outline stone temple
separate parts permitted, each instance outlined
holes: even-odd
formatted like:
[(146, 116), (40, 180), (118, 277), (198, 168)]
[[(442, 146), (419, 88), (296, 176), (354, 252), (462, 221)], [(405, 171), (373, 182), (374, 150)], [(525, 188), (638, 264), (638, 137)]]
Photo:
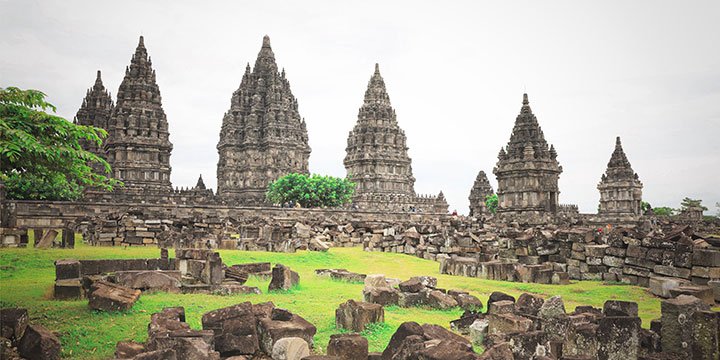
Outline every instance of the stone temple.
[[(114, 104), (111, 96), (104, 86), (101, 77), (101, 71), (98, 70), (96, 79), (93, 87), (88, 90), (80, 108), (77, 113), (74, 119), (75, 124), (86, 126), (91, 126), (103, 129), (107, 129), (109, 120), (114, 106)], [(89, 141), (83, 139), (79, 142), (82, 148), (102, 158), (107, 160), (104, 149), (95, 142)], [(94, 171), (105, 175), (105, 169), (97, 164), (93, 164)]]
[(617, 136), (615, 148), (608, 163), (606, 172), (602, 175), (601, 180), (597, 187), (600, 192), (600, 205), (598, 214), (603, 217), (619, 220), (634, 221), (641, 215), (642, 191), (643, 186), (639, 179), (638, 175), (634, 171), (623, 150), (620, 137)]
[(493, 171), (497, 178), (498, 184), (498, 206), (497, 213), (502, 216), (522, 215), (528, 217), (534, 217), (539, 220), (544, 217), (555, 214), (559, 210), (558, 198), (559, 194), (558, 179), (562, 169), (557, 160), (557, 153), (552, 145), (548, 146), (538, 122), (529, 105), (528, 95), (524, 93), (522, 108), (516, 119), (512, 134), (506, 147), (501, 149), (498, 156), (498, 161)]
[(141, 36), (137, 47), (117, 94), (117, 103), (113, 109), (106, 129), (109, 134), (104, 146), (107, 159), (113, 170), (115, 178), (124, 182), (124, 187), (116, 187), (115, 192), (137, 194), (148, 192), (171, 192), (172, 188), (170, 180), (170, 156), (173, 146), (169, 139), (168, 122), (162, 106), (159, 88), (156, 82), (156, 75)]
[(399, 127), (395, 111), (391, 105), (384, 81), (376, 63), (375, 70), (368, 84), (363, 103), (359, 111), (357, 123), (348, 136), (346, 152), (344, 163), (348, 175), (356, 185), (352, 203), (362, 209), (402, 211), (402, 210), (444, 207), (447, 211), (447, 205), (443, 197), (417, 196), (414, 189), (414, 179), (404, 131)]
[(494, 194), (493, 190), (484, 171), (480, 171), (477, 176), (474, 183), (469, 196), (470, 208), (469, 216), (479, 217), (483, 215), (488, 215), (489, 212), (486, 205), (486, 196)]
[(222, 197), (236, 199), (246, 203), (259, 203), (264, 202), (267, 184), (289, 173), (307, 174), (309, 157), (311, 150), (308, 144), (308, 135), (305, 122), (298, 113), (298, 104), (290, 89), (290, 85), (285, 76), (285, 71), (279, 72), (271, 46), (269, 37), (265, 36), (253, 70), (248, 63), (239, 88), (232, 94), (230, 110), (224, 115), (217, 148), (219, 155), (217, 174), (218, 195)]

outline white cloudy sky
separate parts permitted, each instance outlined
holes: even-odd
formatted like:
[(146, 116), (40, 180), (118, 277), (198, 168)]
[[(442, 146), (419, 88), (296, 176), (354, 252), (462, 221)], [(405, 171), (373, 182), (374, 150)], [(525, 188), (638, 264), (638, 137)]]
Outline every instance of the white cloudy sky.
[(311, 149), (310, 171), (344, 177), (343, 163), (347, 134), (353, 126), (375, 62), (379, 62), (400, 126), (406, 131), (418, 192), (436, 194), (443, 189), (452, 208), (466, 214), (470, 189), (478, 170), (485, 170), (495, 188), (493, 170), (499, 149), (507, 143), (525, 90), (548, 141), (556, 146), (564, 171), (560, 177), (561, 203), (577, 203), (583, 212), (595, 212), (599, 196), (596, 187), (614, 147), (615, 136), (621, 136), (626, 153), (644, 185), (643, 199), (654, 205), (678, 207), (683, 196), (699, 198), (715, 212), (714, 203), (720, 201), (720, 1), (340, 1), (64, 1), (0, 0), (0, 87), (12, 86), (44, 90), (63, 116), (71, 120), (100, 68), (106, 86), (115, 94), (141, 34), (153, 60), (174, 145), (172, 181), (175, 186), (192, 186), (201, 172), (207, 184), (214, 187), (217, 157), (216, 146), (223, 113), (229, 109), (231, 93), (238, 87), (246, 62), (254, 63), (263, 35), (269, 34), (279, 67), (284, 67), (308, 127)]

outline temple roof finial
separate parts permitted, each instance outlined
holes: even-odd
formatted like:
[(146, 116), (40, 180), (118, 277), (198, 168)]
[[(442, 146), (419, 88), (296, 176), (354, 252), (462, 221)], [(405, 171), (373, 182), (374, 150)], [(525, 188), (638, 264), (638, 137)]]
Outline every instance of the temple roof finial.
[(621, 140), (620, 136), (617, 136), (616, 139), (616, 146), (621, 146)]
[(527, 105), (529, 104), (528, 95), (529, 94), (525, 93), (523, 95), (523, 105)]
[(266, 47), (270, 48), (270, 39), (268, 35), (265, 35), (263, 38), (263, 40), (262, 47)]
[(376, 63), (375, 66), (375, 73), (379, 73), (379, 63)]
[(144, 46), (144, 37), (141, 35), (139, 38), (139, 42), (138, 46)]
[(95, 82), (95, 86), (103, 87), (101, 76), (101, 71), (99, 70), (97, 70), (97, 74)]

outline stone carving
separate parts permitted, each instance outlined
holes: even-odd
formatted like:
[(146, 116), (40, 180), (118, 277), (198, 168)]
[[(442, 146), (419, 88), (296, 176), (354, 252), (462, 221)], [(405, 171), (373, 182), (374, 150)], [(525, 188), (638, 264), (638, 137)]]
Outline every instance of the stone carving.
[[(78, 125), (91, 126), (107, 130), (109, 121), (114, 105), (111, 95), (104, 86), (101, 77), (101, 71), (98, 69), (96, 79), (93, 87), (87, 90), (86, 96), (83, 100), (82, 104), (75, 117), (73, 122)], [(107, 160), (103, 147), (98, 146), (96, 142), (81, 139), (80, 144), (82, 148), (102, 158)], [(105, 175), (105, 169), (98, 164), (93, 163), (93, 170)]]
[[(447, 212), (447, 205), (442, 197), (420, 197), (415, 194), (411, 160), (409, 156), (405, 133), (399, 126), (377, 63), (374, 73), (369, 81), (362, 106), (359, 111), (358, 120), (353, 130), (349, 132), (344, 164), (348, 174), (356, 184), (353, 204), (363, 209), (400, 211), (426, 208), (426, 211)], [(434, 209), (437, 202), (439, 209)]]
[(104, 147), (108, 161), (113, 169), (115, 178), (124, 182), (125, 186), (116, 188), (114, 192), (124, 194), (138, 194), (149, 191), (170, 193), (172, 189), (170, 181), (170, 156), (173, 146), (169, 140), (168, 123), (161, 102), (161, 96), (156, 80), (156, 75), (141, 36), (137, 47), (117, 94), (117, 101), (107, 126), (108, 137)]
[(498, 181), (498, 205), (497, 214), (502, 215), (528, 215), (538, 217), (555, 214), (558, 210), (558, 179), (562, 169), (557, 160), (557, 153), (552, 145), (548, 146), (538, 122), (529, 105), (528, 96), (524, 93), (521, 111), (516, 120), (511, 137), (506, 147), (500, 150), (497, 164), (493, 171)]
[(600, 216), (607, 217), (614, 219), (625, 219), (631, 221), (641, 215), (642, 189), (643, 186), (639, 179), (638, 175), (634, 172), (623, 150), (620, 137), (616, 137), (616, 142), (615, 149), (608, 164), (606, 172), (602, 175), (601, 180), (597, 187), (600, 192), (600, 207), (598, 213)]
[(290, 89), (290, 85), (285, 76), (285, 71), (279, 72), (270, 43), (269, 37), (265, 36), (253, 70), (248, 64), (240, 86), (233, 94), (229, 111), (224, 116), (217, 149), (219, 154), (217, 173), (218, 194), (223, 197), (237, 199), (245, 203), (263, 203), (268, 183), (290, 173), (307, 174), (309, 157), (311, 150), (308, 144), (308, 136), (305, 122), (298, 113), (298, 104)]
[(492, 187), (490, 184), (484, 171), (480, 171), (477, 176), (469, 196), (470, 206), (470, 211), (469, 216), (479, 217), (483, 215), (487, 215), (489, 212), (486, 206), (486, 196), (494, 194)]

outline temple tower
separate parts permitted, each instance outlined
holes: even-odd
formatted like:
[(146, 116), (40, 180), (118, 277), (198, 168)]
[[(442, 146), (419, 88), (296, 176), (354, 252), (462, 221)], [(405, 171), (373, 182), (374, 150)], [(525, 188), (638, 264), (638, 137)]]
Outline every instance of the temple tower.
[(611, 156), (606, 172), (602, 175), (601, 180), (597, 187), (600, 192), (600, 206), (598, 214), (606, 218), (611, 218), (619, 220), (640, 216), (642, 203), (642, 185), (637, 174), (633, 170), (622, 148), (620, 137), (617, 137), (614, 151)]
[(353, 203), (362, 208), (400, 210), (413, 205), (415, 196), (414, 185), (415, 179), (412, 173), (411, 160), (408, 155), (405, 133), (399, 126), (387, 92), (384, 81), (376, 63), (375, 70), (368, 84), (363, 104), (359, 110), (358, 120), (353, 130), (349, 133), (344, 164), (348, 174), (356, 184)]
[(271, 46), (269, 37), (265, 36), (253, 70), (248, 63), (239, 88), (232, 95), (230, 109), (224, 116), (217, 149), (219, 154), (217, 173), (218, 195), (227, 198), (234, 198), (246, 203), (263, 203), (268, 183), (290, 173), (307, 174), (309, 157), (311, 150), (308, 144), (308, 136), (305, 122), (298, 113), (298, 104), (290, 89), (290, 85), (285, 76), (285, 71), (279, 72)]
[(106, 129), (109, 134), (104, 148), (116, 179), (123, 181), (125, 186), (121, 188), (116, 188), (115, 192), (127, 193), (150, 192), (165, 192), (169, 193), (172, 189), (170, 181), (170, 157), (173, 146), (169, 140), (168, 123), (161, 102), (161, 96), (156, 80), (156, 75), (144, 44), (144, 38), (140, 36), (139, 43), (117, 93), (117, 103), (113, 110)]
[(486, 196), (494, 194), (492, 187), (484, 171), (480, 171), (477, 176), (469, 196), (470, 206), (470, 214), (468, 215), (478, 217), (488, 213), (486, 202)]
[[(111, 96), (104, 86), (101, 77), (101, 71), (98, 69), (96, 79), (93, 87), (87, 90), (86, 96), (83, 100), (82, 104), (73, 121), (76, 125), (91, 126), (107, 130), (109, 121), (114, 105)], [(98, 146), (96, 142), (81, 139), (80, 144), (82, 148), (102, 158), (107, 160), (106, 155), (103, 148)], [(105, 174), (105, 169), (98, 164), (93, 164), (92, 167), (96, 173)], [(108, 140), (105, 137), (103, 144)]]
[(553, 146), (548, 146), (538, 122), (529, 105), (528, 96), (524, 93), (522, 108), (516, 119), (510, 140), (505, 148), (501, 148), (496, 166), (493, 171), (497, 178), (498, 184), (498, 214), (511, 216), (518, 215), (529, 217), (534, 216), (538, 219), (544, 215), (555, 214), (558, 210), (558, 179), (562, 169), (557, 160), (557, 154)]

